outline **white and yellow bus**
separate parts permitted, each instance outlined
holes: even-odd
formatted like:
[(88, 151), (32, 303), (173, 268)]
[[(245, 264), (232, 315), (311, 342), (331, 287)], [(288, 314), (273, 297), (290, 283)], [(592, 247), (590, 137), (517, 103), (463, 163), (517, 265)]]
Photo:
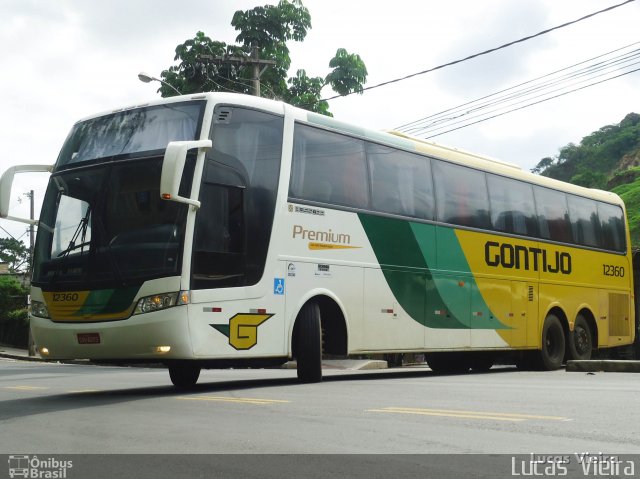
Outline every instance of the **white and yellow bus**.
[(13, 174), (22, 171), (52, 171), (39, 219), (31, 291), (30, 326), (40, 354), (51, 359), (87, 358), (98, 361), (164, 362), (175, 386), (194, 385), (202, 368), (276, 365), (295, 358), (302, 382), (321, 381), (321, 356), (423, 352), (434, 371), (464, 371), (490, 368), (496, 356), (508, 353), (520, 362), (551, 370), (559, 368), (565, 359), (587, 359), (595, 349), (632, 344), (635, 330), (630, 243), (623, 202), (612, 193), (583, 188), (527, 173), (516, 166), (396, 134), (371, 131), (274, 101), (244, 95), (209, 93), (160, 100), (85, 118), (73, 127), (54, 166), (12, 167), (2, 176), (0, 214), (6, 218)]

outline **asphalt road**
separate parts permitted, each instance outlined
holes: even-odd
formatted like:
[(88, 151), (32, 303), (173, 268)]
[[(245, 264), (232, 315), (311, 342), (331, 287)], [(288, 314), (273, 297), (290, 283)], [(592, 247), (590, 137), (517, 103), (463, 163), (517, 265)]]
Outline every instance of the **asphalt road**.
[(640, 395), (640, 375), (613, 373), (524, 372), (509, 368), (495, 369), (483, 374), (437, 376), (424, 367), (379, 371), (325, 371), (325, 380), (318, 384), (297, 384), (294, 370), (241, 370), (203, 371), (197, 387), (191, 392), (176, 392), (170, 384), (167, 372), (161, 369), (34, 363), (0, 359), (0, 453), (32, 452), (97, 454), (112, 453), (161, 453), (372, 454), (478, 453), (505, 454), (600, 452), (615, 454), (640, 453), (640, 437), (637, 420)]

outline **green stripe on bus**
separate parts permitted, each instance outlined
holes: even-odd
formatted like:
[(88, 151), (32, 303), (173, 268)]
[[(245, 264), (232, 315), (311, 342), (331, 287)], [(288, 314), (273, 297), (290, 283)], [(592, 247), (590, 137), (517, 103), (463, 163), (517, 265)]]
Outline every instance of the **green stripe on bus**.
[[(386, 281), (399, 304), (414, 320), (427, 327), (442, 329), (508, 329), (508, 327), (495, 318), (489, 307), (481, 296), (475, 298), (474, 309), (479, 309), (484, 312), (482, 321), (471, 321), (471, 297), (466, 295), (477, 286), (454, 229), (421, 223), (413, 223), (405, 220), (362, 214), (358, 214), (359, 218), (380, 265)], [(440, 242), (438, 272), (434, 275), (436, 259), (436, 238)], [(459, 282), (461, 278), (467, 283), (465, 289), (461, 289)]]
[(131, 307), (133, 300), (138, 292), (139, 287), (131, 287), (129, 288), (109, 289), (97, 290), (91, 291), (82, 307), (76, 313), (78, 316), (98, 314), (108, 314), (119, 313), (124, 311)]

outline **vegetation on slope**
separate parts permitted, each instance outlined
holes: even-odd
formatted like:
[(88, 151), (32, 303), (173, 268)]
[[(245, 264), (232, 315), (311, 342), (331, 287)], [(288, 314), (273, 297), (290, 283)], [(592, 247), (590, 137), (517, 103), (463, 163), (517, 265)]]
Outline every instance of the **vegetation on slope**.
[(578, 145), (571, 143), (561, 148), (557, 156), (544, 158), (531, 170), (535, 173), (591, 188), (597, 188), (612, 191), (621, 196), (626, 205), (633, 247), (640, 248), (640, 114), (630, 113), (618, 124), (605, 126), (585, 137)]

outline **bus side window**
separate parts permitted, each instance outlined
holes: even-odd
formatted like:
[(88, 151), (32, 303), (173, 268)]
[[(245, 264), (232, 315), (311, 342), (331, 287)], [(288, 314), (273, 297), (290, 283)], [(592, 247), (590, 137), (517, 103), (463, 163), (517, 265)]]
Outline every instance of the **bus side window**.
[(625, 237), (624, 216), (622, 210), (619, 206), (603, 203), (598, 203), (597, 206), (598, 215), (601, 226), (603, 247), (613, 251), (624, 251), (626, 242)]
[(295, 124), (294, 149), (289, 195), (300, 199), (357, 208), (368, 208), (369, 202), (368, 177), (364, 149), (364, 141), (347, 136), (300, 124)]
[(568, 195), (569, 214), (573, 231), (573, 236), (576, 243), (584, 246), (601, 247), (601, 230), (597, 212), (596, 201), (571, 195)]
[(573, 238), (567, 204), (567, 199), (565, 194), (561, 192), (538, 186), (535, 186), (534, 193), (537, 213), (538, 215), (540, 236), (545, 239), (568, 243), (573, 243)]
[(491, 222), (494, 230), (508, 233), (532, 236), (537, 236), (537, 225), (532, 187), (527, 183), (488, 173), (487, 178), (491, 208)]
[(367, 143), (367, 157), (371, 176), (372, 194), (372, 209), (376, 211), (432, 220), (434, 215), (434, 203), (430, 164), (430, 160), (426, 157), (380, 145)]
[(437, 204), (437, 217), (439, 221), (452, 224), (486, 229), (490, 229), (489, 205), (485, 174), (480, 171), (438, 160), (432, 161)]

